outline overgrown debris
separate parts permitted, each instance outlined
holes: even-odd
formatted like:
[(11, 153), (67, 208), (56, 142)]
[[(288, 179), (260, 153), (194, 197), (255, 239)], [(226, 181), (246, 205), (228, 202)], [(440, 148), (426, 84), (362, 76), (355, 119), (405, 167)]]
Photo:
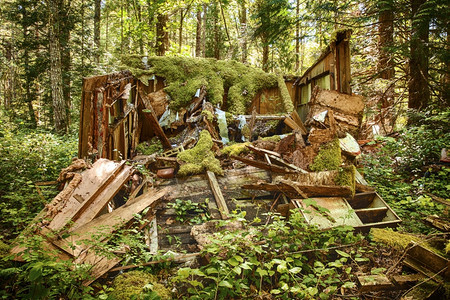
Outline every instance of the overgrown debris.
[[(360, 126), (363, 103), (360, 97), (316, 88), (312, 94), (309, 114), (304, 121), (292, 107), (285, 105), (283, 114), (259, 115), (254, 107), (248, 115), (246, 110), (241, 110), (235, 102), (229, 103), (226, 111), (214, 106), (221, 103), (224, 95), (216, 86), (198, 79), (175, 77), (180, 70), (171, 70), (171, 85), (162, 90), (164, 83), (158, 70), (162, 68), (187, 67), (191, 65), (164, 65), (164, 61), (156, 58), (149, 61), (154, 66), (141, 74), (149, 80), (145, 85), (125, 71), (122, 76), (92, 79), (92, 86), (99, 81), (106, 84), (105, 89), (94, 89), (89, 92), (93, 106), (82, 111), (86, 118), (93, 108), (92, 123), (82, 125), (80, 131), (80, 154), (85, 160), (79, 159), (61, 173), (59, 181), (66, 186), (43, 211), (36, 222), (23, 235), (24, 240), (32, 234), (43, 238), (42, 247), (58, 253), (58, 258), (90, 267), (90, 278), (83, 282), (88, 285), (107, 273), (165, 262), (179, 262), (203, 256), (200, 252), (217, 230), (240, 230), (241, 222), (221, 223), (232, 215), (241, 212), (240, 216), (254, 225), (268, 226), (277, 217), (301, 216), (308, 225), (325, 230), (347, 224), (359, 231), (366, 232), (375, 227), (394, 227), (402, 221), (376, 192), (365, 181), (357, 169), (357, 160), (360, 150), (354, 139)], [(140, 264), (131, 264), (122, 260), (130, 245), (121, 244), (121, 249), (107, 254), (97, 250), (96, 243), (114, 244), (114, 233), (123, 228), (135, 228), (136, 232), (143, 235), (152, 256)], [(361, 292), (391, 289), (408, 288), (410, 283), (423, 279), (419, 276), (391, 278), (379, 275), (374, 285), (371, 278), (358, 274)], [(18, 260), (26, 249), (20, 243), (12, 251)], [(174, 103), (169, 91), (185, 98)], [(186, 91), (177, 90), (173, 85), (188, 86)], [(289, 92), (283, 89), (281, 97), (287, 98)], [(163, 258), (155, 254), (159, 252), (167, 253)], [(245, 97), (245, 106), (253, 99)], [(243, 88), (233, 78), (227, 79)], [(234, 94), (229, 82), (228, 93)], [(427, 275), (441, 270), (429, 270)], [(251, 239), (253, 232), (243, 238)], [(412, 259), (409, 251), (405, 256)]]

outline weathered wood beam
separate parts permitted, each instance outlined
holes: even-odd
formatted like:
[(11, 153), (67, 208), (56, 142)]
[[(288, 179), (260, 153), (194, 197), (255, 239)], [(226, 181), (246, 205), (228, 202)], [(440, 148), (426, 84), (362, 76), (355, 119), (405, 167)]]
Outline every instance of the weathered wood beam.
[(217, 181), (216, 177), (214, 173), (210, 171), (207, 171), (207, 177), (212, 191), (221, 215), (223, 219), (227, 219), (229, 214), (229, 211), (225, 200), (222, 193), (219, 185)]

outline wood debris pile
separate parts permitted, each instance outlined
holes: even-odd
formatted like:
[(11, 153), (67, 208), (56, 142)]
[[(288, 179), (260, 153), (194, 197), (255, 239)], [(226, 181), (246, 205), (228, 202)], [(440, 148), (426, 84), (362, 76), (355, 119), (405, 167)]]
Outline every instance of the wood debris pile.
[[(142, 100), (142, 111), (149, 127), (138, 126), (134, 130), (147, 132), (147, 145), (158, 142), (152, 137), (157, 137), (164, 151), (148, 154), (137, 153), (139, 148), (126, 150), (135, 154), (131, 160), (113, 161), (101, 158), (95, 160), (97, 153), (89, 153), (93, 162), (79, 159), (61, 173), (59, 181), (66, 183), (66, 188), (39, 214), (30, 231), (44, 237), (44, 247), (59, 253), (61, 259), (91, 265), (92, 278), (84, 283), (89, 284), (109, 270), (118, 270), (124, 267), (114, 268), (121, 260), (120, 256), (113, 254), (106, 256), (96, 252), (92, 246), (94, 242), (106, 241), (117, 228), (134, 226), (146, 234), (147, 243), (151, 251), (164, 250), (187, 251), (195, 254), (205, 239), (205, 231), (195, 226), (210, 220), (227, 219), (233, 211), (246, 211), (245, 218), (256, 224), (266, 224), (272, 221), (270, 213), (277, 213), (289, 218), (289, 210), (297, 208), (309, 208), (302, 213), (307, 222), (325, 229), (344, 224), (366, 231), (373, 227), (395, 226), (401, 220), (364, 180), (355, 167), (359, 149), (353, 137), (360, 123), (363, 106), (360, 97), (319, 90), (314, 90), (310, 113), (304, 125), (296, 112), (285, 115), (263, 115), (229, 116), (206, 101), (205, 94), (201, 88), (190, 106), (182, 114), (173, 118), (163, 109), (165, 98), (163, 92), (147, 93), (139, 92), (134, 96)], [(19, 257), (23, 248), (17, 246), (13, 251)], [(140, 224), (134, 222), (135, 214), (141, 214)], [(169, 121), (164, 121), (163, 114), (168, 114)], [(323, 206), (326, 211), (316, 209)]]

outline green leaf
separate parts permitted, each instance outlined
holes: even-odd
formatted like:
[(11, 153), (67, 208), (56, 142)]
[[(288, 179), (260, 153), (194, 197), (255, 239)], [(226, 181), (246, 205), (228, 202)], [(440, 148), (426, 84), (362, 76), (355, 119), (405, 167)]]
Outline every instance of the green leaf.
[(353, 288), (355, 287), (355, 283), (351, 282), (346, 282), (341, 286), (344, 288)]
[(296, 274), (302, 271), (302, 268), (298, 267), (294, 267), (290, 269), (289, 268), (289, 272), (293, 274)]
[(29, 280), (33, 282), (34, 281), (35, 281), (42, 276), (42, 266), (43, 265), (40, 264), (36, 265), (32, 268), (31, 269), (29, 273)]
[(239, 263), (236, 259), (235, 257), (231, 257), (231, 258), (227, 260), (230, 265), (234, 267), (238, 265), (239, 265)]
[(242, 269), (238, 266), (237, 266), (233, 268), (233, 270), (236, 274), (240, 275), (242, 271)]
[(227, 281), (224, 280), (220, 282), (219, 285), (220, 286), (228, 288), (230, 288), (230, 289), (234, 287)]
[(261, 277), (268, 275), (268, 274), (267, 270), (262, 269), (258, 267), (256, 271)]
[(276, 295), (281, 293), (281, 290), (277, 289), (273, 289), (269, 292), (272, 294), (275, 294)]
[(369, 258), (357, 257), (356, 256), (355, 261), (360, 262), (370, 261), (369, 260)]
[(337, 253), (342, 256), (345, 257), (349, 257), (351, 256), (347, 253), (339, 250), (335, 250), (336, 252)]

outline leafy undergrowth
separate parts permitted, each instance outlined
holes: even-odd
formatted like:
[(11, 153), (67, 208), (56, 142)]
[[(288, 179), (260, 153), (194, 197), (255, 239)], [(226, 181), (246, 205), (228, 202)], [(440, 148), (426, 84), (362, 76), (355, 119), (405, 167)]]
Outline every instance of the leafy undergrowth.
[(442, 198), (450, 203), (449, 193), (450, 189), (450, 165), (439, 162), (442, 148), (450, 149), (450, 109), (430, 117), (426, 114), (411, 116), (415, 123), (399, 132), (398, 137), (378, 137), (376, 142), (380, 142), (384, 145), (377, 151), (363, 156), (364, 174), (366, 179), (388, 203), (403, 220), (402, 227), (404, 231), (416, 233), (429, 233), (434, 230), (423, 224), (422, 219), (428, 215), (436, 215), (440, 217), (449, 218), (445, 210), (445, 205), (433, 201), (430, 194)]
[(0, 119), (0, 212), (1, 216), (0, 223), (0, 236), (13, 237), (23, 230), (46, 203), (56, 195), (57, 190), (55, 185), (41, 186), (36, 186), (35, 182), (55, 181), (61, 170), (69, 165), (72, 158), (77, 156), (77, 137), (73, 135), (63, 137), (44, 130), (31, 130), (17, 127), (11, 123)]

